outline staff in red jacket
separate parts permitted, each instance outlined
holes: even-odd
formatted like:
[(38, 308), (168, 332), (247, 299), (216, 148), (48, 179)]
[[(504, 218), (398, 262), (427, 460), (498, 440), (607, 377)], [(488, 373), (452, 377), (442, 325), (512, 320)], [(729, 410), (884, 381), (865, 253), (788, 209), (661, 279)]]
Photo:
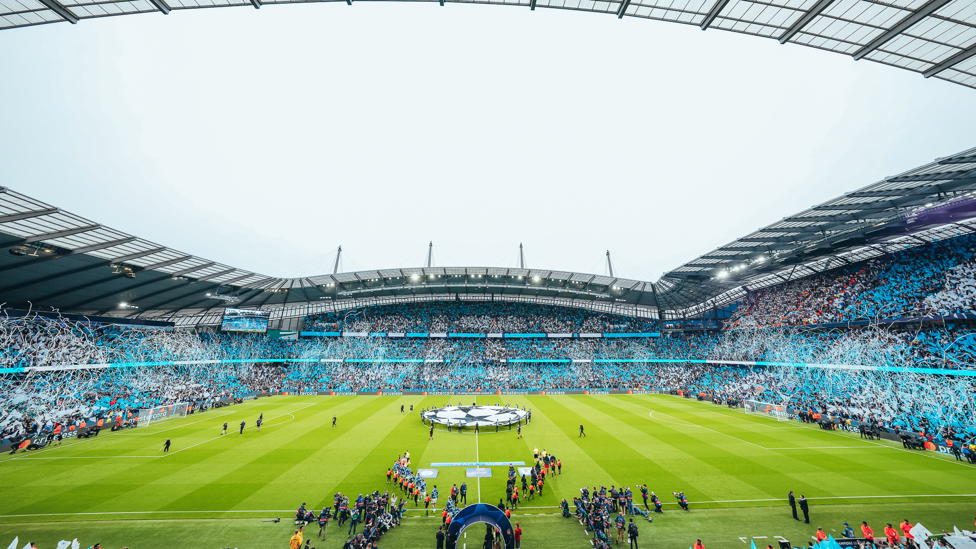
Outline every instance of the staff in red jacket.
[(914, 536), (910, 532), (912, 526), (906, 518), (899, 526), (904, 536), (908, 539), (914, 539)]
[(899, 543), (899, 534), (892, 526), (889, 522), (884, 529), (884, 533), (887, 538), (889, 543), (893, 546), (897, 546)]

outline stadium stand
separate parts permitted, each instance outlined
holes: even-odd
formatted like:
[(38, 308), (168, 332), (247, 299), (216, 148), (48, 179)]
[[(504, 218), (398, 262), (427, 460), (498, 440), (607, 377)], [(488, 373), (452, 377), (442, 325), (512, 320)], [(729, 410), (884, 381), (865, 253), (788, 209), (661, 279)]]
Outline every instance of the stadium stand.
[(733, 316), (733, 322), (751, 318), (758, 326), (772, 326), (806, 324), (823, 324), (868, 319), (895, 319), (911, 316), (966, 314), (974, 314), (974, 297), (976, 293), (976, 235), (965, 235), (902, 251), (860, 264), (838, 269), (748, 294)]
[(598, 333), (653, 332), (659, 329), (656, 320), (635, 318), (619, 315), (525, 303), (497, 302), (448, 302), (384, 305), (339, 313), (326, 313), (306, 319), (306, 331), (401, 332), (534, 333), (565, 333), (594, 332)]
[[(109, 319), (34, 313), (0, 316), (0, 436), (5, 444), (104, 421), (137, 420), (138, 409), (186, 402), (196, 410), (258, 395), (280, 393), (576, 391), (664, 391), (734, 405), (748, 399), (785, 404), (795, 417), (818, 420), (824, 426), (915, 433), (932, 441), (974, 441), (971, 411), (976, 407), (976, 235), (968, 225), (953, 222), (951, 231), (935, 230), (907, 245), (899, 232), (896, 245), (872, 244), (832, 269), (807, 269), (796, 279), (776, 273), (781, 283), (748, 289), (747, 284), (764, 280), (764, 261), (715, 273), (715, 262), (689, 264), (656, 284), (593, 275), (508, 269), (495, 273), (468, 268), (329, 275), (311, 283), (265, 278), (241, 294), (241, 301), (285, 309), (290, 289), (308, 298), (307, 312), (289, 338), (219, 331), (213, 324), (139, 325)], [(257, 276), (193, 259), (197, 267), (174, 267), (187, 259), (176, 257), (160, 263), (174, 269), (146, 282), (145, 301), (158, 312), (171, 298), (159, 300), (195, 268), (199, 278)], [(671, 329), (653, 316), (663, 311), (682, 326), (719, 327), (718, 318), (677, 317), (679, 304), (705, 304), (685, 289), (704, 287), (715, 300), (738, 290), (744, 288), (722, 329)], [(198, 288), (181, 295), (172, 312), (190, 308), (201, 300)], [(950, 198), (953, 215), (973, 200), (957, 196)], [(471, 282), (484, 294), (461, 296), (455, 292)], [(971, 152), (950, 164), (969, 171)], [(373, 292), (385, 293), (384, 297), (349, 297)], [(16, 282), (17, 292), (36, 282)], [(111, 282), (128, 285), (130, 278), (118, 277)], [(37, 217), (61, 214), (15, 213)], [(115, 299), (110, 291), (95, 298)], [(935, 200), (919, 194), (912, 201)], [(142, 255), (159, 249), (148, 244)], [(210, 306), (196, 315), (206, 319)], [(965, 182), (962, 170), (953, 181)]]

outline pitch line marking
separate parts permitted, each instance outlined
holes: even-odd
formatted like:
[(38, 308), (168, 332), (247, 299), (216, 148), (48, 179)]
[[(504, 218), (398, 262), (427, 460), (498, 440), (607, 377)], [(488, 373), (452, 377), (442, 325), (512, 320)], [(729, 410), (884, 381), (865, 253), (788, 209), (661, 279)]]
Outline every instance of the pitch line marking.
[(786, 426), (779, 426), (769, 425), (763, 422), (757, 421), (752, 420), (744, 417), (739, 417), (730, 415), (725, 413), (719, 412), (712, 410), (706, 410), (706, 411), (726, 417), (739, 420), (745, 421), (762, 426), (769, 428), (778, 430), (793, 429), (798, 429), (803, 427), (790, 425)]
[[(124, 433), (120, 432), (110, 433), (101, 439), (97, 438), (90, 438), (83, 440), (75, 439), (75, 442), (65, 445), (50, 446), (39, 450), (32, 451), (32, 455), (43, 453), (54, 450), (71, 447), (86, 442), (96, 441), (118, 436), (144, 436), (163, 432), (180, 427), (186, 426), (205, 421), (233, 413), (234, 412), (228, 412), (215, 416), (211, 416), (205, 419), (175, 427), (154, 433)], [(20, 459), (19, 457), (12, 457), (1, 461), (10, 461)], [(139, 456), (126, 456), (129, 457), (141, 457)]]
[[(60, 513), (0, 515), (0, 519), (5, 518), (21, 518), (59, 516), (88, 516), (111, 515), (172, 514), (187, 514), (210, 513), (214, 514), (229, 513), (294, 513), (293, 509), (287, 510), (223, 510), (219, 511), (207, 510), (177, 511), (168, 510), (164, 511), (123, 511), (101, 512)], [(808, 498), (809, 501), (824, 500), (866, 499), (881, 498), (922, 498), (951, 497), (976, 497), (976, 494), (910, 494), (908, 495), (876, 495), (854, 496), (836, 496)], [(744, 503), (774, 501), (783, 501), (783, 498), (769, 498), (765, 499), (692, 501), (691, 504), (722, 503)], [(520, 507), (520, 509), (558, 509), (560, 506), (544, 506), (542, 507)], [(411, 511), (422, 512), (424, 509), (404, 509), (408, 512)], [(675, 502), (661, 502), (665, 505), (679, 505)]]
[[(65, 456), (43, 457), (37, 457), (29, 456), (13, 458), (5, 461), (41, 459), (103, 459), (126, 458), (149, 458), (153, 457), (160, 458), (164, 458), (214, 440), (225, 437), (223, 434), (178, 450), (160, 455), (152, 456), (134, 456), (130, 455), (114, 456)], [(269, 419), (272, 420), (291, 415), (291, 419), (279, 423), (268, 425), (265, 427), (278, 426), (287, 423), (295, 419), (294, 413), (307, 408), (315, 404), (314, 403), (289, 413), (284, 414)], [(144, 436), (149, 436), (158, 433), (148, 433)], [(206, 419), (212, 419), (218, 416), (214, 416)]]
[[(59, 445), (55, 447), (50, 447), (34, 451), (33, 455), (61, 448), (71, 447), (85, 442), (89, 442), (99, 440), (98, 438), (90, 438), (83, 440), (79, 440), (76, 438), (74, 442), (66, 445)], [(173, 429), (219, 417), (235, 413), (236, 410), (243, 406), (257, 403), (258, 399), (254, 399), (235, 406), (235, 409), (216, 416), (210, 416), (200, 421), (169, 428)], [(166, 430), (153, 433), (125, 433), (121, 432), (111, 433), (100, 439), (103, 440), (108, 437), (119, 436), (143, 436), (151, 434), (156, 434), (167, 431)], [(9, 457), (0, 461), (0, 463), (7, 461), (12, 461), (21, 458), (13, 457)], [(292, 404), (307, 404), (305, 403), (289, 403)], [(312, 405), (320, 403), (306, 403)]]
[[(972, 464), (952, 459), (952, 456), (944, 455), (938, 452), (934, 454), (924, 453), (918, 453), (908, 449), (897, 447), (897, 441), (887, 441), (889, 445), (882, 444), (881, 442), (876, 442), (871, 440), (859, 439), (862, 442), (885, 448), (911, 453), (911, 454), (952, 463), (971, 468)], [(839, 435), (846, 434), (848, 438), (853, 438), (853, 433), (843, 430), (834, 430), (832, 434)], [(792, 428), (799, 429), (810, 429), (818, 431), (824, 431), (813, 426), (801, 425), (797, 425)], [(665, 395), (669, 397), (674, 395)]]
[[(655, 411), (652, 410), (649, 415), (654, 419), (658, 421), (680, 426), (692, 426), (699, 427), (699, 426), (690, 422), (683, 420), (678, 420), (684, 423), (679, 423), (659, 418), (654, 416)], [(674, 419), (680, 419), (669, 415), (662, 412), (658, 412), (659, 415), (670, 417)]]
[[(719, 431), (690, 422), (687, 422), (687, 425), (684, 425), (671, 422), (654, 417), (654, 410), (650, 408), (631, 402), (635, 405), (650, 410), (650, 417), (655, 420), (670, 423), (677, 425), (696, 427), (708, 430), (715, 433), (749, 444), (762, 449), (767, 449), (764, 447), (759, 445)], [(659, 411), (659, 414), (674, 418), (675, 419), (679, 419)]]
[(134, 433), (116, 433), (116, 436), (145, 436), (154, 435), (175, 429), (187, 426), (232, 414), (234, 412), (228, 412), (221, 414), (185, 424), (154, 432), (138, 431)]
[[(203, 444), (224, 437), (224, 435), (218, 435), (218, 436), (192, 445), (181, 449), (171, 453), (167, 453), (160, 457), (167, 457)], [(272, 420), (287, 416), (291, 416), (291, 419), (276, 424), (268, 425), (268, 427), (281, 425), (295, 419), (294, 413), (307, 408), (315, 404), (310, 404), (292, 412), (269, 418)]]
[[(475, 433), (476, 439), (476, 463), (480, 461), (480, 452), (478, 442), (478, 432)], [(477, 478), (478, 492), (478, 502), (480, 505), (481, 501), (480, 477)]]
[(41, 457), (15, 457), (7, 461), (18, 461), (23, 460), (27, 461), (34, 460), (47, 460), (70, 459), (103, 459), (126, 458), (151, 458), (162, 457), (160, 456), (144, 456), (125, 455), (121, 456), (63, 456)]
[[(632, 403), (637, 406), (650, 410), (650, 417), (655, 420), (681, 426), (702, 428), (710, 431), (754, 446), (761, 449), (768, 450), (798, 450), (821, 449), (869, 449), (872, 447), (866, 446), (840, 447), (826, 446), (814, 447), (769, 448), (710, 428), (657, 411), (655, 411), (643, 405)], [(655, 412), (660, 415), (664, 415), (687, 423), (681, 424), (665, 420), (654, 416)]]

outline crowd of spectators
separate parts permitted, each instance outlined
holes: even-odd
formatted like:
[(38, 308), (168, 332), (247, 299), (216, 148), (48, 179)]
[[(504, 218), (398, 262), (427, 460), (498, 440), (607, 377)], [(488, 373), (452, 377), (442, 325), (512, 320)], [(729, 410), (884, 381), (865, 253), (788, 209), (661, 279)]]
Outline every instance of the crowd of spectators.
[(843, 267), (748, 293), (732, 317), (731, 322), (734, 326), (746, 319), (759, 326), (808, 325), (935, 315), (941, 316), (976, 312), (976, 235), (962, 235), (897, 252), (857, 264)]
[[(976, 295), (976, 236), (963, 236), (911, 249), (748, 294), (727, 330), (665, 333), (660, 337), (594, 338), (537, 338), (309, 337), (290, 340), (258, 335), (110, 326), (37, 317), (0, 318), (0, 368), (12, 369), (0, 376), (0, 437), (11, 439), (81, 421), (118, 417), (124, 411), (177, 402), (216, 401), (261, 391), (449, 391), (626, 389), (682, 390), (726, 400), (756, 399), (779, 402), (843, 419), (865, 418), (886, 428), (930, 432), (937, 436), (965, 427), (964, 416), (975, 406), (967, 378), (923, 375), (916, 368), (973, 369), (976, 364), (976, 328), (965, 320), (830, 329), (809, 326), (867, 318), (971, 313)], [(658, 321), (577, 309), (506, 301), (441, 301), (369, 307), (305, 319), (305, 331), (413, 333), (658, 333)], [(856, 382), (861, 370), (841, 370), (831, 378), (824, 369), (798, 368), (798, 364), (868, 366), (872, 371), (899, 370), (901, 378), (886, 374)], [(780, 367), (690, 362), (705, 360), (775, 363)], [(98, 363), (122, 367), (85, 368)], [(19, 372), (23, 367), (50, 370)]]
[(152, 366), (111, 369), (84, 369), (46, 372), (34, 375), (6, 376), (0, 379), (0, 442), (52, 434), (60, 428), (64, 432), (103, 421), (128, 420), (136, 410), (184, 402), (191, 408), (205, 407), (265, 391), (272, 392), (281, 387), (284, 369), (279, 366), (254, 364), (237, 366)]
[(658, 331), (658, 324), (656, 320), (539, 304), (501, 301), (435, 301), (428, 302), (381, 305), (340, 312), (322, 314), (307, 318), (305, 327), (306, 331), (422, 333), (597, 333), (642, 333)]

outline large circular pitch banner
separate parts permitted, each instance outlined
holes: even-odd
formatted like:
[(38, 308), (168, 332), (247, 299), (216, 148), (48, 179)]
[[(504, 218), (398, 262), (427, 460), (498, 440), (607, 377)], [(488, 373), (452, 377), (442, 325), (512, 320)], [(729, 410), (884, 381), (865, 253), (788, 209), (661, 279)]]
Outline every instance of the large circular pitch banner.
[(518, 423), (526, 419), (528, 414), (525, 410), (503, 406), (474, 405), (472, 406), (447, 406), (443, 408), (436, 408), (422, 412), (423, 419), (433, 423), (455, 426), (484, 426), (507, 425)]

